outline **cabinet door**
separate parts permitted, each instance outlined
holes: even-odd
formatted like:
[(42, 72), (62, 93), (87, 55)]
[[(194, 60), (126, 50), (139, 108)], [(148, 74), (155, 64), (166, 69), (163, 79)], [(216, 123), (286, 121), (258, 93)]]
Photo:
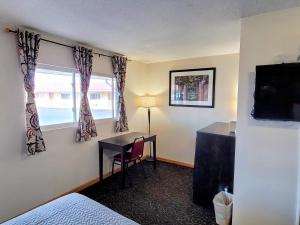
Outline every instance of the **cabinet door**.
[(228, 137), (224, 140), (223, 147), (220, 152), (219, 158), (220, 162), (219, 161), (220, 166), (219, 171), (219, 188), (223, 190), (226, 186), (226, 189), (227, 187), (229, 192), (233, 193), (234, 174), (234, 170), (235, 150), (235, 138), (233, 137)]
[(194, 191), (194, 202), (203, 205), (212, 205), (212, 200), (215, 194), (227, 187), (229, 191), (232, 191), (233, 183), (233, 176), (234, 154), (234, 138), (218, 135), (203, 133), (198, 132), (197, 135), (196, 149), (195, 153), (194, 176), (194, 181), (193, 185)]

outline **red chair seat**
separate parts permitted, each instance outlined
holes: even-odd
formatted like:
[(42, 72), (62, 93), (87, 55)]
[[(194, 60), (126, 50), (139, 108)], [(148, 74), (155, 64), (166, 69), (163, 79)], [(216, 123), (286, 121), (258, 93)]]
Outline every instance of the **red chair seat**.
[[(126, 152), (124, 156), (125, 158), (125, 163), (129, 163), (134, 160), (131, 158), (131, 152)], [(115, 162), (116, 161), (121, 162), (121, 154), (120, 153), (116, 155), (114, 157)]]

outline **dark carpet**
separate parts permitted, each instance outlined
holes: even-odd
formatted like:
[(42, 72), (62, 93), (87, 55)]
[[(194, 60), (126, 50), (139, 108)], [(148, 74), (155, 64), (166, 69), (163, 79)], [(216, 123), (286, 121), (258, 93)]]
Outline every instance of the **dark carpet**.
[(81, 194), (85, 195), (123, 215), (143, 225), (215, 225), (214, 213), (212, 209), (206, 209), (192, 203), (192, 169), (166, 163), (158, 162), (157, 169), (154, 171), (151, 163), (144, 162), (147, 178), (145, 179), (139, 164), (130, 168), (129, 171), (133, 184), (131, 188), (127, 182), (127, 186), (124, 190), (120, 188), (120, 174), (116, 174), (104, 180), (102, 184), (96, 184), (82, 191)]

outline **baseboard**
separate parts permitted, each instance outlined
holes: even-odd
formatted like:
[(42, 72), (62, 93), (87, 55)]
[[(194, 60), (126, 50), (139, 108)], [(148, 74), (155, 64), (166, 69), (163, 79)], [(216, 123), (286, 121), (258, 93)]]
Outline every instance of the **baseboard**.
[[(71, 190), (63, 194), (62, 195), (62, 196), (75, 192), (79, 192), (99, 182), (100, 181), (100, 177), (98, 177), (96, 178), (91, 180)], [(113, 175), (112, 174), (111, 172), (108, 172), (103, 175), (103, 179), (105, 179)], [(119, 168), (118, 168), (114, 170), (114, 174), (118, 173), (122, 170)]]
[(165, 158), (161, 157), (157, 157), (157, 160), (160, 161), (168, 163), (177, 165), (191, 168), (194, 168), (194, 165), (191, 163), (183, 162), (175, 160)]

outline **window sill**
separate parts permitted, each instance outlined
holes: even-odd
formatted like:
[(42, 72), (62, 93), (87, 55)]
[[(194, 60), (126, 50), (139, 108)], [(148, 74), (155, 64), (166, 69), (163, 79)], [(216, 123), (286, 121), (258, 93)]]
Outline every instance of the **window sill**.
[(96, 125), (99, 124), (108, 123), (117, 121), (116, 118), (106, 118), (102, 119), (96, 119), (94, 120)]
[(71, 128), (73, 128), (77, 127), (77, 123), (72, 122), (70, 123), (65, 123), (57, 124), (53, 124), (49, 125), (41, 126), (41, 130), (44, 132), (56, 130)]
[[(73, 128), (77, 128), (78, 124), (77, 122), (70, 122), (72, 123), (67, 123), (57, 124), (41, 126), (41, 128), (42, 132), (53, 131), (57, 130)], [(107, 118), (103, 119), (96, 119), (95, 121), (95, 126), (103, 124), (112, 123), (116, 122), (116, 118)]]

